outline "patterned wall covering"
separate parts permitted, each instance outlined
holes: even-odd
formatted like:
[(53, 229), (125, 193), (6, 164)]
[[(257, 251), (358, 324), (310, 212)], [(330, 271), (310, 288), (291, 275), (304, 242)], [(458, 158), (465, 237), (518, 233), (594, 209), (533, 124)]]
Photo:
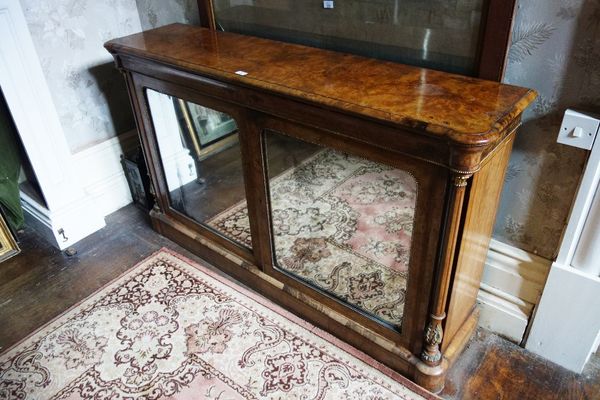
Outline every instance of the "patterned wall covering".
[(73, 153), (134, 128), (134, 123), (123, 79), (115, 68), (111, 57), (103, 47), (103, 43), (110, 39), (140, 31), (141, 27), (135, 0), (55, 0), (51, 1), (21, 0), (21, 4), (37, 52), (69, 145)]
[(194, 0), (176, 0), (170, 1), (167, 7), (164, 0), (136, 0), (137, 5), (142, 28), (146, 30), (176, 22), (199, 25), (199, 20), (197, 2)]
[(524, 117), (524, 124), (516, 142), (509, 166), (494, 233), (495, 238), (528, 251), (536, 253), (546, 258), (553, 258), (575, 194), (587, 153), (586, 151), (556, 143), (556, 138), (565, 108), (576, 108), (600, 112), (600, 0), (520, 0), (516, 18), (505, 82), (535, 88), (539, 93), (539, 98)]

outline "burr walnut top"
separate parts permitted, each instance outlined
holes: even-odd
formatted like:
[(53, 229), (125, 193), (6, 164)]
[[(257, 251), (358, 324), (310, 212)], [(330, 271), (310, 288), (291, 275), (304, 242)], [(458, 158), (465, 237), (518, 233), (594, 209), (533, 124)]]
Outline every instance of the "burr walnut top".
[(455, 143), (467, 145), (486, 145), (496, 141), (507, 127), (536, 97), (535, 91), (520, 87), (422, 68), (315, 48), (226, 32), (213, 31), (200, 27), (178, 24), (167, 26), (109, 41), (104, 46), (112, 53), (118, 55), (132, 55), (172, 66), (178, 69), (223, 81), (265, 90), (272, 93), (296, 98), (309, 103), (381, 121), (432, 135), (446, 138)]

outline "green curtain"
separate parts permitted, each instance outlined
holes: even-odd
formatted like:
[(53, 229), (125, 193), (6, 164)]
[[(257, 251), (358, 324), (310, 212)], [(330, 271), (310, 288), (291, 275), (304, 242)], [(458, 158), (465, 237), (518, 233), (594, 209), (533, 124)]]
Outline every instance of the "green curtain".
[(7, 107), (4, 101), (0, 101), (0, 205), (4, 211), (8, 224), (14, 229), (19, 229), (24, 223), (23, 211), (21, 207), (18, 181), (21, 168), (21, 161), (17, 133)]

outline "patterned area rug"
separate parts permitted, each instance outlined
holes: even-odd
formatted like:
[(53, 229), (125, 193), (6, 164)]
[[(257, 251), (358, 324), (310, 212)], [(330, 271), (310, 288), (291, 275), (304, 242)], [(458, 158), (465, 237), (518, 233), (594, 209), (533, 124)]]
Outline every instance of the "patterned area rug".
[(0, 399), (247, 399), (433, 399), (437, 398), (358, 352), (251, 292), (176, 254), (163, 249), (0, 356)]
[[(342, 300), (399, 328), (402, 320), (408, 275), (408, 265), (417, 189), (416, 181), (409, 173), (332, 150), (323, 150), (294, 168), (288, 170), (270, 181), (273, 229), (278, 266)], [(251, 241), (246, 202), (242, 202), (209, 220), (207, 224), (225, 235), (251, 247)]]

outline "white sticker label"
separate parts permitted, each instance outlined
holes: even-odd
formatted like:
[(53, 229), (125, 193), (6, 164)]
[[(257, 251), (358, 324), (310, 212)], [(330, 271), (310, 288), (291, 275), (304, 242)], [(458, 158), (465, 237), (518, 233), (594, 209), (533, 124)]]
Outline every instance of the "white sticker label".
[(324, 0), (323, 3), (323, 8), (328, 9), (333, 9), (334, 7), (334, 1), (332, 0)]
[(245, 76), (248, 75), (248, 72), (241, 70), (239, 70), (234, 73), (241, 76)]

